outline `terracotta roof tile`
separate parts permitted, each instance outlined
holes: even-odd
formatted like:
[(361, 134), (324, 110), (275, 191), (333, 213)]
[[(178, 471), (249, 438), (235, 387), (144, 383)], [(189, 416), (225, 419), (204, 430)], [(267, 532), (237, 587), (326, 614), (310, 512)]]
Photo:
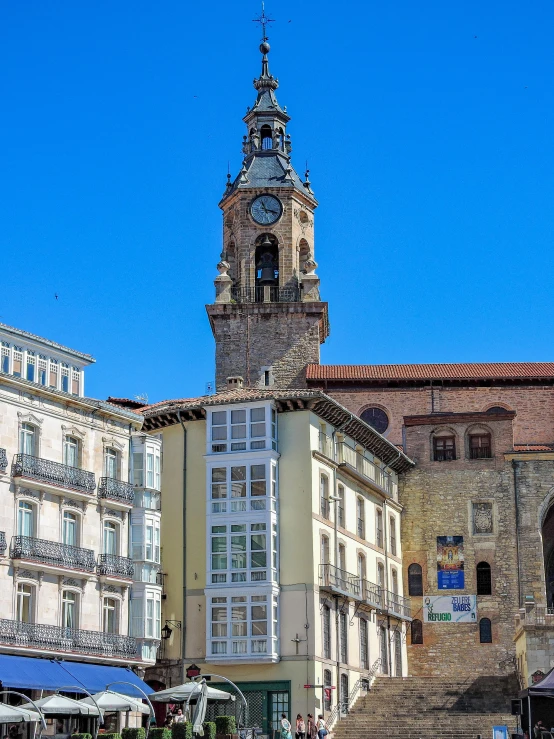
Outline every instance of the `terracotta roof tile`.
[(522, 445), (514, 444), (514, 451), (525, 452), (554, 452), (554, 443), (550, 444), (524, 444)]
[(307, 372), (307, 380), (404, 380), (465, 379), (501, 379), (505, 378), (522, 379), (529, 378), (538, 379), (543, 378), (554, 379), (554, 362), (528, 362), (512, 363), (471, 363), (449, 364), (408, 364), (386, 365), (308, 365)]

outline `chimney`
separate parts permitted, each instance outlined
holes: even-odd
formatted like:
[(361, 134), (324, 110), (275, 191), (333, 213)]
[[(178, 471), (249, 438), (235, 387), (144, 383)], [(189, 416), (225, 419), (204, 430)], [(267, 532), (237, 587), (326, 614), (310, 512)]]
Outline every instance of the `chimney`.
[(242, 376), (227, 377), (227, 390), (238, 390), (243, 389), (244, 385), (244, 381)]

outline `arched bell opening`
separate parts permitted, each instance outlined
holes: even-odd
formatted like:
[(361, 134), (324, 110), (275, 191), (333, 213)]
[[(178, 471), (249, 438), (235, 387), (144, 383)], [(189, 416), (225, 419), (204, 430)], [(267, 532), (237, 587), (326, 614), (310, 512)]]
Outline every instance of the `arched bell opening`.
[(266, 124), (261, 127), (260, 136), (261, 134), (261, 146), (262, 150), (268, 150), (273, 148), (273, 139), (272, 130), (270, 126)]
[(306, 266), (306, 262), (312, 257), (309, 245), (306, 239), (302, 238), (299, 243), (299, 269), (300, 273), (305, 274), (307, 271)]
[(278, 243), (277, 238), (273, 235), (268, 233), (260, 235), (256, 241), (255, 259), (256, 271), (255, 281), (256, 291), (256, 302), (264, 302), (278, 300), (277, 294), (279, 289), (279, 262)]
[(547, 606), (551, 608), (554, 607), (554, 505), (551, 505), (543, 521), (541, 533), (542, 533), (544, 564), (546, 590)]

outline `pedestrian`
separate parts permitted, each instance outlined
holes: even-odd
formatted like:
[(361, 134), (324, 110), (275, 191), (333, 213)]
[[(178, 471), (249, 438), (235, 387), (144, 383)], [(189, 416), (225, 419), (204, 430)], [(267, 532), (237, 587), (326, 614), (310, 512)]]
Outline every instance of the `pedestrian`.
[(307, 722), (307, 739), (317, 739), (317, 730), (316, 723), (312, 714), (308, 712), (307, 717), (308, 721)]
[(303, 718), (301, 714), (297, 714), (296, 723), (296, 728), (295, 735), (296, 739), (305, 739), (306, 733), (306, 726)]
[(317, 723), (317, 731), (319, 739), (323, 739), (327, 736), (328, 732), (326, 724), (322, 714), (319, 713)]
[(167, 728), (171, 729), (174, 719), (172, 715), (170, 714), (168, 714), (166, 718), (164, 723), (164, 727)]
[(185, 717), (181, 708), (179, 708), (175, 717), (174, 718), (174, 722), (177, 723), (184, 723), (185, 721)]
[(285, 713), (283, 713), (280, 721), (281, 727), (281, 739), (292, 739), (291, 729), (291, 725), (287, 718)]

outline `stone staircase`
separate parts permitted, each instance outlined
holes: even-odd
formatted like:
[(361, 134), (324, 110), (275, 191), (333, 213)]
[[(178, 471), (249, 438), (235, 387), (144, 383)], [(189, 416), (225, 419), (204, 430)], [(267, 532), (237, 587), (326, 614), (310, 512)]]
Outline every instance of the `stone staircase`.
[(516, 697), (519, 689), (515, 676), (503, 677), (486, 676), (473, 679), (453, 680), (449, 678), (425, 677), (411, 677), (401, 678), (377, 677), (370, 692), (358, 699), (347, 716), (336, 724), (333, 730), (335, 739), (475, 739), (479, 733), (485, 739), (491, 739), (493, 725), (507, 725), (509, 733), (516, 730), (516, 717), (510, 715), (510, 699)]

